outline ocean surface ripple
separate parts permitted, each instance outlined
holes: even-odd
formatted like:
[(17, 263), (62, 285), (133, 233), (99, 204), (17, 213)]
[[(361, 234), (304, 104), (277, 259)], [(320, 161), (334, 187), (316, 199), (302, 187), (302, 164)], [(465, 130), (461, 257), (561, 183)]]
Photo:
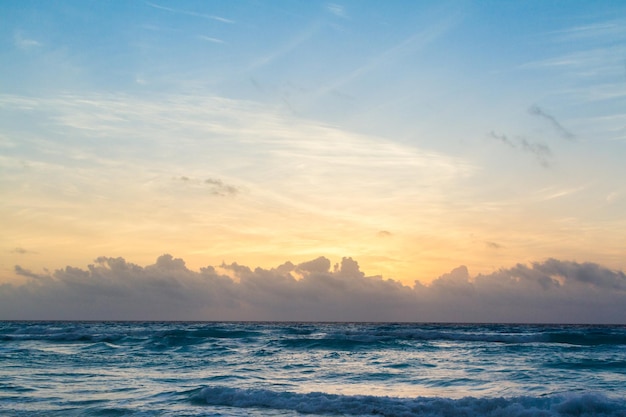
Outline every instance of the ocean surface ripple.
[(78, 322), (0, 322), (0, 415), (19, 416), (335, 416), (613, 416), (626, 416), (626, 326), (426, 324), (374, 323)]

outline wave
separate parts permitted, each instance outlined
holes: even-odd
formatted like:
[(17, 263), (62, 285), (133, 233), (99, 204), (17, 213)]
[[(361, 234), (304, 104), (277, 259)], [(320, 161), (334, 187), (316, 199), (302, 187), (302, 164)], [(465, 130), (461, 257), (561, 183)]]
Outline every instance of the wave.
[(57, 343), (104, 343), (117, 344), (156, 343), (166, 346), (181, 346), (199, 344), (211, 339), (253, 339), (261, 334), (256, 330), (235, 328), (227, 323), (215, 323), (199, 325), (195, 323), (190, 323), (187, 328), (180, 328), (181, 323), (125, 322), (41, 322), (26, 323), (14, 322), (12, 330), (9, 325), (0, 336), (0, 342), (7, 342), (25, 340), (33, 340)]
[(19, 324), (20, 329), (10, 326), (0, 329), (0, 342), (10, 342), (16, 340), (38, 340), (56, 343), (75, 343), (146, 344), (153, 348), (167, 349), (173, 347), (196, 345), (212, 340), (236, 339), (239, 343), (253, 342), (266, 337), (288, 349), (318, 349), (351, 350), (398, 346), (413, 342), (462, 342), (520, 344), (533, 344), (544, 343), (586, 346), (603, 345), (626, 345), (626, 326), (542, 326), (520, 325), (457, 325), (435, 324), (335, 324), (259, 323), (160, 323), (98, 322), (94, 323), (33, 323), (29, 325)]
[(279, 344), (284, 347), (294, 349), (300, 349), (339, 350), (345, 350), (349, 351), (361, 349), (374, 348), (383, 343), (381, 340), (374, 337), (357, 337), (327, 336), (329, 337), (317, 338), (312, 338), (304, 337), (280, 340)]
[(584, 346), (607, 345), (626, 345), (626, 328), (584, 328), (575, 326), (547, 328), (539, 327), (477, 326), (464, 326), (448, 325), (426, 326), (412, 325), (400, 326), (396, 329), (391, 326), (377, 327), (357, 327), (346, 330), (339, 327), (332, 328), (322, 335), (304, 335), (300, 337), (286, 338), (281, 339), (279, 343), (283, 346), (289, 348), (351, 350), (376, 348), (382, 345), (389, 347), (396, 345), (403, 345), (408, 342), (463, 342), (513, 344), (521, 345), (534, 344), (559, 344)]
[(549, 332), (546, 335), (548, 342), (553, 343), (577, 345), (589, 346), (600, 345), (626, 345), (626, 329), (621, 328), (620, 331), (616, 331), (597, 329), (589, 329), (578, 331)]
[(263, 389), (243, 389), (219, 386), (209, 386), (189, 392), (193, 404), (242, 408), (266, 409), (291, 411), (306, 414), (322, 414), (397, 417), (421, 416), (444, 417), (450, 416), (515, 417), (549, 417), (570, 416), (585, 417), (589, 416), (626, 417), (626, 404), (625, 400), (611, 399), (599, 394), (588, 393), (584, 394), (537, 397), (493, 398), (479, 398), (469, 397), (458, 399), (435, 397), (402, 398), (365, 395), (342, 395), (317, 392), (309, 393), (280, 392)]
[(560, 359), (556, 361), (550, 361), (543, 365), (544, 367), (549, 368), (571, 370), (575, 371), (586, 370), (593, 370), (604, 371), (604, 370), (613, 371), (626, 370), (626, 360), (606, 360), (596, 359), (584, 358), (576, 360), (568, 360)]

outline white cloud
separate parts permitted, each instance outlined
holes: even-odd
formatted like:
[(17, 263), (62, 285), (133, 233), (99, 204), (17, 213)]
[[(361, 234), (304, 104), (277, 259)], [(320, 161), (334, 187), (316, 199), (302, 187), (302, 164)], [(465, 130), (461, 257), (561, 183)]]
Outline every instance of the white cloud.
[(539, 196), (538, 198), (542, 201), (556, 199), (572, 195), (573, 194), (578, 193), (586, 189), (586, 186), (579, 186), (579, 187), (564, 189), (557, 189), (553, 187), (544, 188), (537, 193)]
[(620, 195), (621, 193), (617, 191), (613, 191), (608, 194), (606, 198), (607, 203), (612, 203), (620, 198)]
[(159, 5), (149, 2), (145, 2), (147, 5), (156, 9), (162, 10), (177, 14), (181, 14), (186, 15), (203, 18), (230, 24), (235, 23), (233, 20), (225, 18), (220, 16), (207, 14), (188, 10), (178, 9), (171, 8)]
[(222, 44), (226, 43), (222, 40), (217, 38), (201, 35), (197, 37), (199, 38), (199, 39), (213, 43), (220, 44)]
[[(368, 198), (374, 193), (376, 197), (430, 199), (434, 193), (442, 195), (455, 186), (458, 179), (468, 177), (477, 169), (463, 158), (396, 143), (387, 138), (359, 134), (304, 119), (296, 119), (275, 109), (250, 102), (210, 96), (164, 96), (153, 102), (126, 95), (62, 95), (57, 97), (36, 99), (5, 95), (0, 97), (0, 105), (27, 114), (32, 113), (56, 127), (34, 141), (25, 141), (24, 148), (29, 160), (39, 158), (41, 162), (53, 162), (58, 166), (99, 167), (98, 176), (105, 178), (139, 178), (166, 174), (169, 178), (183, 164), (193, 178), (221, 178), (242, 188), (261, 190), (265, 198), (276, 201), (282, 206), (340, 215), (345, 214), (345, 198), (349, 193), (351, 202), (358, 201), (364, 195)], [(333, 199), (328, 199), (328, 192), (333, 192)]]
[(322, 257), (297, 265), (288, 262), (272, 269), (252, 268), (234, 263), (192, 271), (187, 268), (183, 260), (163, 255), (152, 265), (142, 267), (118, 258), (101, 257), (86, 269), (67, 267), (50, 274), (37, 274), (16, 265), (15, 272), (28, 279), (28, 283), (19, 286), (7, 284), (0, 286), (0, 316), (4, 319), (117, 319), (158, 320), (227, 320), (380, 321), (513, 322), (622, 323), (626, 314), (626, 276), (623, 272), (610, 270), (594, 263), (580, 263), (551, 259), (528, 266), (520, 264), (488, 274), (471, 277), (466, 267), (461, 266), (435, 280), (428, 287), (417, 282), (413, 288), (378, 276), (366, 277), (355, 260), (345, 258), (331, 269), (331, 261)]
[(626, 27), (623, 22), (617, 21), (609, 21), (605, 22), (600, 22), (592, 24), (577, 26), (562, 30), (554, 31), (548, 34), (552, 36), (557, 42), (576, 42), (593, 40), (618, 39), (626, 37)]
[(345, 18), (347, 17), (347, 15), (344, 7), (341, 5), (333, 3), (326, 4), (326, 8), (329, 12), (338, 17)]
[(22, 50), (28, 50), (40, 47), (44, 45), (37, 40), (31, 39), (24, 37), (21, 32), (17, 32), (14, 36), (14, 43), (16, 47)]

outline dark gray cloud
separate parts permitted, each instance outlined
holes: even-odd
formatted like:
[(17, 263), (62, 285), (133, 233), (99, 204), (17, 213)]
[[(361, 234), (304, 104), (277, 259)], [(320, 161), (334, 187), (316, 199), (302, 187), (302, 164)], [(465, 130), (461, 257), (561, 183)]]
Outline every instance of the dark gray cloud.
[(16, 247), (9, 252), (11, 253), (20, 255), (37, 254), (37, 252), (20, 247)]
[(540, 164), (545, 167), (549, 167), (549, 159), (552, 155), (550, 148), (546, 145), (542, 143), (537, 142), (533, 143), (528, 142), (527, 140), (522, 138), (520, 141), (523, 150), (530, 153), (534, 155)]
[(576, 136), (562, 126), (560, 122), (553, 116), (547, 113), (537, 105), (533, 105), (528, 110), (531, 115), (537, 116), (547, 120), (562, 137), (569, 140), (573, 140)]
[(492, 131), (488, 135), (495, 139), (496, 139), (509, 146), (513, 148), (517, 148), (516, 144), (505, 135), (503, 134), (497, 134), (496, 132)]
[(234, 263), (192, 271), (187, 268), (183, 260), (164, 254), (154, 264), (143, 267), (119, 258), (100, 257), (85, 269), (69, 266), (51, 273), (37, 274), (17, 266), (14, 271), (29, 280), (21, 285), (0, 285), (0, 319), (213, 320), (379, 321), (466, 322), (556, 322), (579, 323), (626, 323), (626, 277), (622, 271), (614, 271), (593, 263), (578, 263), (553, 259), (528, 265), (519, 264), (514, 267), (472, 277), (466, 267), (461, 266), (425, 285), (417, 281), (412, 287), (378, 276), (368, 277), (361, 271), (357, 262), (349, 257), (331, 267), (331, 261), (323, 257), (296, 265), (289, 262), (272, 269), (252, 268)]
[(184, 175), (179, 177), (173, 177), (174, 180), (183, 182), (187, 184), (192, 185), (196, 187), (200, 187), (200, 185), (208, 186), (210, 193), (214, 195), (221, 196), (233, 196), (239, 193), (241, 191), (238, 187), (225, 183), (221, 179), (217, 178), (209, 178), (205, 180), (193, 179)]
[(514, 138), (509, 138), (508, 136), (491, 131), (488, 135), (513, 148), (521, 150), (534, 156), (539, 163), (546, 168), (550, 166), (550, 159), (552, 156), (552, 151), (546, 144), (539, 142), (529, 142), (527, 139), (518, 137)]
[(487, 247), (495, 249), (500, 249), (504, 247), (502, 245), (495, 242), (487, 241), (485, 243)]
[(14, 266), (14, 270), (17, 275), (33, 279), (40, 280), (46, 280), (51, 279), (50, 275), (48, 274), (37, 274), (27, 269), (25, 269), (18, 265)]
[(205, 180), (205, 184), (211, 185), (211, 191), (213, 194), (222, 196), (233, 195), (239, 193), (239, 189), (237, 187), (227, 184), (222, 181), (223, 180), (210, 178)]

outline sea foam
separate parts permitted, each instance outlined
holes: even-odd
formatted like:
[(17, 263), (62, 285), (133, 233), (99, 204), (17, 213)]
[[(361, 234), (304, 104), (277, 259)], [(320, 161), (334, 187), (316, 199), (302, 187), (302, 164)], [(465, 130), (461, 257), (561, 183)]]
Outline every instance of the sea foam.
[(398, 398), (385, 396), (328, 394), (319, 392), (299, 393), (258, 389), (242, 389), (220, 386), (210, 386), (191, 392), (191, 398), (194, 403), (229, 407), (286, 410), (306, 414), (352, 415), (365, 416), (406, 417), (412, 416), (435, 417), (543, 417), (560, 416), (595, 417), (602, 416), (609, 417), (626, 416), (626, 406), (623, 401), (608, 398), (602, 395), (589, 393), (578, 395), (535, 397), (497, 398), (480, 398), (468, 397), (457, 399), (434, 397)]

